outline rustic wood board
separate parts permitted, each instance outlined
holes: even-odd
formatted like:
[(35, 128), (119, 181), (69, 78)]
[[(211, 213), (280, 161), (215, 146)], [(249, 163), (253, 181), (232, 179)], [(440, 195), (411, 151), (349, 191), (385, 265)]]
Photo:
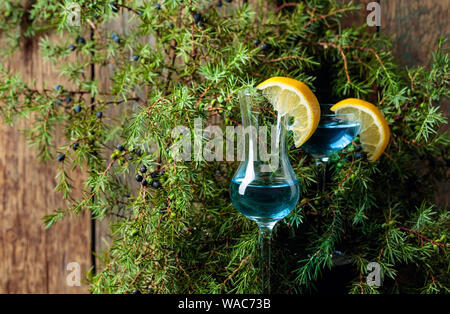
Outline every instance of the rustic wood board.
[[(66, 278), (70, 272), (66, 268), (68, 263), (77, 262), (81, 266), (81, 280), (91, 266), (90, 237), (90, 221), (89, 214), (64, 220), (48, 230), (44, 229), (42, 217), (53, 210), (67, 205), (60, 194), (54, 191), (56, 184), (55, 176), (59, 165), (55, 162), (42, 163), (37, 160), (35, 148), (28, 146), (23, 136), (17, 131), (33, 121), (25, 121), (12, 128), (0, 123), (0, 293), (88, 293), (88, 285), (72, 286), (67, 285)], [(30, 82), (34, 78), (37, 88), (41, 88), (44, 82), (51, 88), (60, 83), (67, 87), (68, 83), (58, 79), (58, 72), (39, 56), (38, 40), (30, 40), (16, 52), (14, 58), (7, 63), (9, 68), (22, 74), (23, 78)], [(74, 186), (81, 186), (81, 173), (72, 174)]]
[(450, 33), (449, 13), (450, 11), (450, 0), (381, 0), (381, 33), (392, 38), (393, 42), (393, 48), (398, 59), (401, 64), (409, 66), (418, 65), (427, 65), (431, 57), (431, 52), (435, 49), (437, 40), (441, 37), (448, 37)]
[[(357, 12), (347, 13), (346, 19), (344, 20), (343, 25), (344, 27), (349, 26), (359, 27), (362, 25), (367, 23), (367, 18), (371, 11), (368, 11), (367, 8), (368, 4), (372, 2), (376, 2), (378, 3), (380, 1), (368, 0), (354, 0), (354, 4), (360, 6), (360, 10)], [(372, 26), (368, 28), (370, 32), (377, 32), (377, 29), (378, 30), (376, 26)], [(344, 4), (348, 3), (348, 1), (344, 0), (340, 0)]]

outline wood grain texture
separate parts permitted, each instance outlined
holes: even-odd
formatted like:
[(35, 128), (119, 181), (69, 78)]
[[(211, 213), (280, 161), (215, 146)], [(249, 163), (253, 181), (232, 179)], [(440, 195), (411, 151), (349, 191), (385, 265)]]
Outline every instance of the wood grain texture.
[[(367, 16), (372, 12), (367, 10), (367, 5), (372, 2), (379, 2), (379, 0), (375, 1), (373, 0), (355, 0), (352, 2), (356, 5), (360, 6), (360, 10), (356, 12), (347, 13), (346, 18), (341, 24), (345, 27), (350, 26), (359, 27), (367, 23)], [(372, 26), (368, 28), (370, 32), (374, 32), (378, 31), (376, 26)], [(344, 5), (349, 2), (345, 0), (341, 0), (342, 4)]]
[(401, 64), (410, 66), (417, 65), (427, 65), (431, 57), (431, 52), (435, 49), (437, 40), (441, 37), (448, 37), (450, 33), (449, 13), (450, 11), (450, 0), (381, 0), (381, 33), (392, 38), (394, 52)]
[[(78, 262), (82, 270), (81, 279), (91, 266), (90, 247), (90, 219), (88, 215), (64, 220), (48, 230), (44, 229), (42, 217), (57, 208), (66, 206), (60, 194), (54, 191), (56, 184), (55, 176), (59, 165), (55, 162), (41, 163), (36, 158), (37, 153), (34, 147), (30, 147), (18, 130), (28, 126), (32, 121), (28, 120), (18, 124), (13, 129), (0, 123), (0, 293), (88, 293), (87, 285), (70, 287), (66, 284), (66, 276), (71, 272), (66, 269), (68, 262)], [(39, 56), (38, 40), (29, 40), (15, 54), (13, 59), (6, 64), (10, 70), (19, 72), (26, 81), (35, 80), (37, 88), (42, 88), (44, 81), (47, 86), (52, 87), (58, 83), (68, 85), (64, 80), (58, 79), (58, 72)], [(80, 171), (71, 175), (75, 186), (80, 186)]]

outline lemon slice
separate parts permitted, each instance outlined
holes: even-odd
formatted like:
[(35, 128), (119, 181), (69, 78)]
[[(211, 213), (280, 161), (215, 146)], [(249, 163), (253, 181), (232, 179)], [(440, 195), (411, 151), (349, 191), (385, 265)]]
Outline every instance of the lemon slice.
[(317, 99), (313, 92), (305, 84), (294, 79), (283, 77), (273, 77), (263, 82), (257, 86), (273, 106), (276, 111), (283, 116), (286, 115), (293, 117), (294, 119), (293, 123), (288, 126), (288, 129), (293, 131), (295, 147), (298, 147), (305, 143), (314, 132), (318, 125), (320, 118), (320, 107)]
[(382, 113), (377, 107), (370, 103), (359, 99), (349, 98), (339, 102), (330, 108), (330, 109), (338, 114), (352, 113), (354, 115), (352, 119), (356, 120), (361, 124), (360, 139), (363, 151), (367, 152), (369, 160), (373, 162), (379, 158), (386, 148), (389, 142), (390, 136), (390, 132), (388, 124)]

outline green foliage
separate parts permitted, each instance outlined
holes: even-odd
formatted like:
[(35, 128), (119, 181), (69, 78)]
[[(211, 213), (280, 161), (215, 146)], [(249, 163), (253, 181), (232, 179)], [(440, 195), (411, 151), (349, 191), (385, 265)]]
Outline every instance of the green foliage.
[[(34, 1), (31, 7), (22, 7), (20, 0), (0, 2), (0, 30), (3, 36), (1, 53), (9, 54), (24, 41), (39, 36), (41, 55), (57, 68), (71, 86), (58, 90), (44, 86), (34, 87), (0, 64), (0, 113), (10, 125), (19, 119), (32, 119), (24, 134), (31, 144), (35, 145), (42, 160), (54, 159), (58, 152), (67, 156), (59, 168), (57, 189), (73, 204), (43, 218), (48, 227), (69, 214), (90, 211), (95, 219), (110, 218), (113, 241), (109, 251), (97, 252), (102, 266), (98, 273), (90, 275), (93, 293), (128, 293), (136, 289), (150, 293), (258, 293), (258, 235), (256, 225), (242, 216), (233, 208), (228, 194), (229, 182), (238, 164), (229, 162), (175, 161), (170, 147), (179, 140), (170, 134), (178, 124), (194, 129), (194, 118), (217, 119), (222, 127), (240, 124), (240, 113), (236, 95), (239, 90), (273, 76), (289, 76), (308, 83), (321, 101), (333, 102), (348, 97), (357, 97), (372, 101), (383, 111), (392, 131), (391, 145), (375, 164), (356, 158), (353, 145), (331, 158), (328, 183), (323, 193), (317, 191), (317, 168), (311, 157), (299, 148), (290, 149), (290, 159), (301, 184), (302, 198), (295, 210), (277, 225), (273, 255), (277, 266), (273, 291), (282, 293), (313, 292), (323, 273), (336, 268), (338, 254), (350, 258), (354, 272), (349, 274), (348, 293), (448, 293), (448, 210), (435, 203), (436, 187), (446, 181), (449, 156), (449, 134), (440, 128), (447, 123), (440, 107), (449, 96), (449, 58), (443, 41), (439, 42), (429, 67), (402, 69), (392, 57), (388, 40), (368, 31), (368, 26), (341, 28), (342, 18), (359, 7), (333, 0), (309, 0), (278, 10), (272, 1), (245, 1), (233, 7), (214, 7), (214, 2), (166, 0), (158, 11), (154, 1), (117, 1), (120, 12), (114, 12), (108, 1), (77, 0), (82, 9), (81, 27), (67, 26), (69, 1)], [(139, 186), (131, 180), (142, 165), (149, 169), (145, 176), (163, 170), (158, 179), (162, 185), (161, 189)], [(378, 261), (382, 269), (383, 285), (379, 288), (366, 285), (367, 264)], [(87, 173), (82, 198), (74, 198), (70, 175), (78, 168)], [(126, 14), (129, 24), (124, 32), (114, 35), (104, 26), (120, 14)], [(96, 73), (113, 68), (106, 90), (99, 81), (100, 77), (91, 75), (94, 64)], [(56, 129), (64, 130), (64, 143), (56, 142)], [(194, 12), (202, 13), (202, 23), (194, 23)], [(76, 38), (84, 33), (85, 44), (76, 44)], [(95, 117), (98, 110), (104, 111), (104, 118)], [(74, 112), (75, 105), (81, 105), (82, 112)], [(77, 46), (74, 52), (68, 48), (71, 43)], [(121, 143), (126, 150), (114, 150)], [(75, 142), (80, 144), (77, 150), (71, 148)]]

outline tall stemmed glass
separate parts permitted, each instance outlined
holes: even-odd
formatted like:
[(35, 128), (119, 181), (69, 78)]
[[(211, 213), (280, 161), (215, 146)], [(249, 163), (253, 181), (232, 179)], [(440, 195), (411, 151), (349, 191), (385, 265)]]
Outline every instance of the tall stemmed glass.
[[(273, 228), (277, 222), (285, 217), (297, 204), (300, 194), (300, 190), (297, 178), (289, 162), (287, 151), (287, 129), (288, 117), (277, 114), (269, 117), (261, 112), (263, 108), (272, 108), (266, 97), (256, 90), (247, 90), (240, 93), (240, 103), (242, 119), (242, 136), (238, 136), (238, 157), (241, 162), (232, 180), (230, 190), (231, 198), (234, 205), (243, 215), (257, 223), (260, 233), (261, 259), (262, 293), (270, 293), (270, 249)], [(267, 130), (270, 136), (267, 136)]]
[(327, 163), (331, 155), (347, 146), (360, 132), (360, 124), (355, 118), (353, 113), (349, 113), (337, 114), (330, 110), (333, 104), (320, 104), (321, 114), (319, 125), (314, 133), (302, 147), (314, 157), (317, 166), (322, 168), (322, 174), (319, 185), (319, 191), (323, 191), (325, 187)]

